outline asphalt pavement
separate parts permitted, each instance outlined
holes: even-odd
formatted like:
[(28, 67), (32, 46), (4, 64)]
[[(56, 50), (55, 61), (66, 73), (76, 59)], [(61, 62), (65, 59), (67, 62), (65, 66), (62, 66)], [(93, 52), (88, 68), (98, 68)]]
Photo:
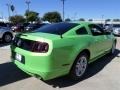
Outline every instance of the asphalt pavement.
[(12, 63), (11, 64), (10, 55), (10, 45), (8, 44), (4, 44), (0, 43), (0, 90), (120, 90), (120, 38), (118, 38), (117, 48), (115, 53), (113, 56), (109, 56), (107, 55), (101, 58), (95, 62), (89, 65), (89, 68), (87, 72), (84, 76), (82, 80), (78, 81), (73, 81), (71, 80), (67, 77), (66, 76), (51, 80), (47, 81), (43, 81), (38, 79), (34, 77), (32, 77), (23, 72), (19, 69)]

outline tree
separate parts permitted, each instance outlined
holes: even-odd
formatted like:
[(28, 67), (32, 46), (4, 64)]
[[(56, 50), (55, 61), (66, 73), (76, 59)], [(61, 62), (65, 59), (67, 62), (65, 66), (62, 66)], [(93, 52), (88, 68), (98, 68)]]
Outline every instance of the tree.
[(45, 13), (43, 17), (43, 21), (48, 21), (52, 23), (61, 22), (62, 20), (60, 13), (56, 12), (49, 12)]
[(120, 19), (113, 19), (114, 22), (119, 22), (120, 20)]
[(20, 23), (24, 23), (25, 22), (25, 18), (23, 16), (19, 15), (14, 15), (16, 16), (11, 16), (9, 19), (12, 23), (16, 24)]
[(65, 21), (68, 22), (72, 20), (70, 18), (66, 18)]
[(85, 21), (85, 19), (84, 18), (80, 18), (79, 21)]
[(93, 21), (93, 19), (89, 19), (88, 21)]
[(34, 11), (26, 11), (25, 14), (27, 23), (28, 22), (38, 21), (39, 19), (39, 13), (38, 13)]
[(104, 21), (108, 22), (112, 20), (111, 19), (107, 19)]

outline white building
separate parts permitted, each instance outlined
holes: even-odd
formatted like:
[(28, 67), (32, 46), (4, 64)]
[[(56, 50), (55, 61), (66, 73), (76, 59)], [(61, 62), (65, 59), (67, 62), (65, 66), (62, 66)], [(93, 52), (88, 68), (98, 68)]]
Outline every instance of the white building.
[(97, 19), (98, 20), (93, 19), (92, 21), (88, 21), (90, 22), (98, 24), (100, 23), (104, 24), (105, 22), (105, 20)]
[(98, 20), (93, 19), (92, 21), (87, 21), (90, 22), (98, 24), (120, 24), (120, 21), (117, 22), (113, 21), (108, 21), (106, 22), (105, 20), (97, 19)]

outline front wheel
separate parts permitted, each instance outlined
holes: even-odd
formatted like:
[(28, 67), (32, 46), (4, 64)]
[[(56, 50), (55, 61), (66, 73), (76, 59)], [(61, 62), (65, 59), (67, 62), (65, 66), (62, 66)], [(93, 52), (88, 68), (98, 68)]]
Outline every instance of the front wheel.
[(88, 65), (88, 55), (85, 53), (81, 53), (78, 57), (74, 63), (72, 68), (70, 72), (70, 76), (73, 80), (77, 80), (81, 79), (81, 78), (85, 73), (87, 69)]
[(112, 56), (115, 52), (116, 48), (116, 43), (114, 42), (110, 51), (110, 53)]
[(3, 35), (3, 42), (4, 42), (8, 43), (12, 41), (13, 36), (11, 34), (7, 33)]

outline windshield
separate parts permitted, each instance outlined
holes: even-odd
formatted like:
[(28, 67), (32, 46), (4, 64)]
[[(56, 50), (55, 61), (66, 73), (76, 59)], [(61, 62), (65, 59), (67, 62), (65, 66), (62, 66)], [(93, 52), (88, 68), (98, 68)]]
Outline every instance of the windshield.
[(78, 25), (80, 24), (72, 23), (56, 23), (54, 24), (46, 25), (40, 28), (33, 32), (40, 32), (47, 33), (60, 35), (64, 34), (64, 33)]

